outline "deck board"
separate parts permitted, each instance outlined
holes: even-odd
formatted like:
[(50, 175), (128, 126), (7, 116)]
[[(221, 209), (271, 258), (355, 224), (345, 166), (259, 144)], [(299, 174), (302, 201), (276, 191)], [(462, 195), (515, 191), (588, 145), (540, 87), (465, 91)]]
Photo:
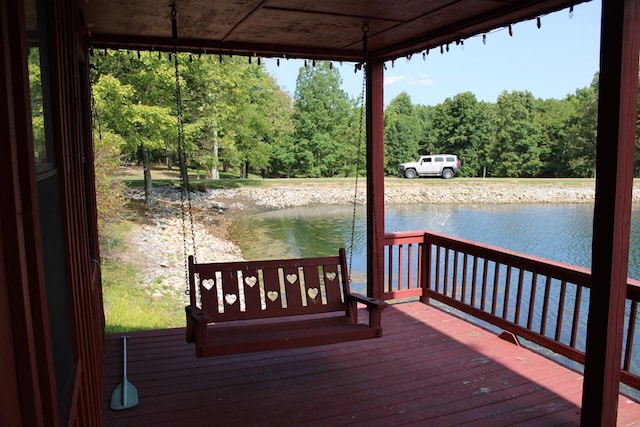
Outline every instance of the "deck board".
[[(195, 358), (194, 346), (185, 342), (184, 329), (176, 329), (131, 333), (128, 343), (128, 378), (138, 389), (140, 403), (137, 407), (122, 411), (112, 411), (107, 408), (111, 392), (120, 381), (122, 373), (122, 349), (118, 335), (107, 336), (105, 359), (104, 404), (104, 425), (109, 426), (147, 425), (188, 426), (296, 426), (365, 425), (369, 426), (414, 425), (449, 425), (533, 426), (578, 425), (580, 413), (582, 376), (528, 350), (503, 341), (492, 333), (431, 306), (413, 302), (390, 306), (383, 314), (384, 338), (313, 347), (199, 359)], [(619, 406), (618, 425), (640, 424), (640, 404), (621, 395)]]

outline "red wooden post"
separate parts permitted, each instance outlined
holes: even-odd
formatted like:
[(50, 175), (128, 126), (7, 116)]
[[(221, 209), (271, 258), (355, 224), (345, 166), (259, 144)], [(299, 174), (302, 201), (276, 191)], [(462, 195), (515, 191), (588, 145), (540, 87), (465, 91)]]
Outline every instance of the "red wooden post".
[(0, 175), (2, 186), (0, 193), (0, 239), (2, 243), (0, 255), (0, 346), (4, 347), (0, 354), (3, 389), (0, 393), (0, 425), (55, 425), (59, 417), (52, 356), (49, 338), (49, 323), (39, 240), (38, 211), (35, 201), (36, 187), (30, 110), (25, 19), (25, 6), (23, 2), (0, 0), (0, 43), (1, 47), (0, 72), (0, 156), (5, 162)]
[(367, 66), (367, 77), (366, 86), (367, 98), (366, 106), (367, 140), (367, 295), (379, 298), (383, 288), (384, 266), (384, 153), (383, 126), (384, 109), (383, 90), (383, 79), (384, 71), (382, 62), (369, 60)]
[(586, 348), (586, 355), (581, 420), (581, 425), (615, 425), (620, 374), (624, 305), (628, 268), (628, 256), (633, 178), (638, 77), (638, 57), (640, 26), (640, 0), (603, 0), (601, 40), (598, 126), (596, 172), (596, 192), (592, 254), (592, 280)]

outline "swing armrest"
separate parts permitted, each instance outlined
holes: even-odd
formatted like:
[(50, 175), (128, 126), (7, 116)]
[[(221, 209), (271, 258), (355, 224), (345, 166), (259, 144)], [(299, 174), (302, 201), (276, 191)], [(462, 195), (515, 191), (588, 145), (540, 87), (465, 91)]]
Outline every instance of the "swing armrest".
[(192, 305), (188, 305), (186, 309), (187, 316), (190, 321), (194, 322), (197, 327), (204, 326), (206, 327), (207, 324), (212, 323), (211, 317), (201, 309)]
[(348, 293), (347, 296), (347, 302), (351, 302), (354, 301), (366, 305), (368, 309), (383, 309), (389, 305), (384, 301), (376, 298), (368, 297), (364, 295), (356, 293)]
[(208, 325), (212, 320), (209, 315), (199, 308), (192, 305), (190, 305), (185, 308), (186, 314), (186, 338), (187, 342), (192, 342), (196, 344), (196, 353), (200, 358), (207, 347), (208, 335), (207, 331)]

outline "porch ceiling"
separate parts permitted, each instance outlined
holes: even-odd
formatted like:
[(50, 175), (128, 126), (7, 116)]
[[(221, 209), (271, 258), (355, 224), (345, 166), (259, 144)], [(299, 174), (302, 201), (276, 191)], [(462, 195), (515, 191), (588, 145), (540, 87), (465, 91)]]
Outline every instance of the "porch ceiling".
[[(400, 2), (393, 0), (328, 0), (318, 1), (296, 0), (174, 0), (177, 6), (178, 50), (187, 51), (270, 57), (296, 57), (359, 62), (362, 58), (362, 30), (365, 23), (369, 26), (369, 52), (371, 56), (383, 60), (390, 60), (460, 40), (514, 23), (544, 15), (586, 1), (582, 0), (408, 0)], [(86, 0), (82, 7), (94, 47), (167, 50), (175, 47), (172, 38), (170, 0), (159, 2), (155, 0)]]

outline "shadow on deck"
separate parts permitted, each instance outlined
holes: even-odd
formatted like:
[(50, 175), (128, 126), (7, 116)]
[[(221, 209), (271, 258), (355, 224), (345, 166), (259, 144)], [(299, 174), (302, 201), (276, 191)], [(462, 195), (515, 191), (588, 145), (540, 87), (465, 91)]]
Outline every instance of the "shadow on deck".
[[(128, 343), (128, 378), (139, 390), (139, 406), (121, 411), (110, 411), (109, 401), (112, 390), (120, 382), (122, 374), (122, 345), (118, 335), (109, 335), (106, 342), (103, 419), (106, 426), (150, 425), (189, 426), (286, 426), (290, 425), (321, 426), (360, 424), (369, 426), (426, 425), (554, 426), (579, 424), (582, 386), (582, 376), (526, 349), (507, 343), (491, 333), (433, 307), (417, 302), (392, 305), (383, 314), (384, 338), (299, 349), (197, 359), (193, 345), (185, 342), (184, 329), (176, 329), (131, 333)], [(636, 424), (640, 419), (640, 405), (624, 396), (619, 397), (618, 426)]]

